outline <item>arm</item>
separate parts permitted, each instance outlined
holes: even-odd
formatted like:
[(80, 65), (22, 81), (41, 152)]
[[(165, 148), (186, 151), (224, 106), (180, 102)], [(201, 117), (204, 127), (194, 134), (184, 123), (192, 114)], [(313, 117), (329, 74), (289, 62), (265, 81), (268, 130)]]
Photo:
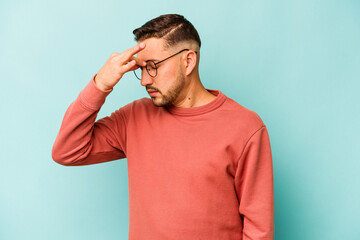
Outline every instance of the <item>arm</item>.
[(243, 240), (274, 240), (274, 206), (273, 183), (273, 172), (271, 151), (268, 133), (266, 126), (261, 126), (250, 138), (247, 143), (239, 160), (235, 177), (235, 186), (239, 201), (239, 212), (243, 220)]
[(106, 96), (112, 91), (112, 89), (105, 91), (99, 89), (95, 84), (94, 80), (97, 74), (96, 73), (87, 85), (80, 93), (75, 101), (70, 105), (65, 114), (58, 134), (52, 149), (52, 159), (62, 165), (83, 165), (94, 164), (126, 157), (124, 153), (124, 138), (126, 131), (124, 119), (120, 110), (112, 113), (110, 117), (102, 118), (95, 122), (98, 113), (105, 100)]
[(61, 126), (59, 132), (52, 149), (52, 156), (53, 160), (63, 165), (83, 165), (94, 164), (126, 157), (124, 151), (125, 147), (126, 125), (122, 109), (113, 112), (110, 117), (103, 118), (95, 122), (97, 114), (104, 103), (106, 97), (120, 80), (125, 73), (146, 65), (146, 62), (139, 59), (133, 56), (145, 48), (145, 44), (141, 43), (121, 53), (113, 53), (104, 65), (80, 93), (77, 98), (69, 107), (66, 112)]

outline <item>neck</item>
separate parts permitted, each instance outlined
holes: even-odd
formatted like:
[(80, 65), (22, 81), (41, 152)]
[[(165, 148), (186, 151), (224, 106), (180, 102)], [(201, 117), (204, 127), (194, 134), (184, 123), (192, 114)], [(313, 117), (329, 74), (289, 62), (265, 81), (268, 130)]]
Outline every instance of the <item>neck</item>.
[(190, 76), (185, 79), (185, 85), (183, 90), (176, 101), (173, 104), (175, 107), (186, 108), (196, 107), (204, 105), (212, 101), (212, 100), (217, 97), (215, 96), (206, 90), (204, 86), (202, 84), (198, 75), (194, 76)]

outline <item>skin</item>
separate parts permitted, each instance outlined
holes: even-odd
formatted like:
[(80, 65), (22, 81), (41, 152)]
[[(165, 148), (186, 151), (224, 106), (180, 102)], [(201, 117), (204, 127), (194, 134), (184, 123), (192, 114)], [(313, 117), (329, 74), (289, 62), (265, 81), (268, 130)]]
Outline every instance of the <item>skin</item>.
[(136, 69), (140, 66), (146, 66), (146, 60), (152, 59), (156, 59), (155, 62), (162, 60), (185, 48), (192, 49), (189, 51), (185, 51), (169, 59), (158, 65), (157, 75), (155, 78), (148, 75), (146, 70), (143, 71), (141, 85), (145, 87), (147, 91), (157, 91), (156, 95), (151, 98), (155, 106), (167, 106), (172, 105), (178, 107), (184, 108), (201, 106), (210, 102), (216, 97), (205, 89), (200, 80), (198, 69), (199, 65), (199, 59), (195, 51), (199, 52), (199, 48), (197, 44), (193, 42), (182, 42), (170, 48), (165, 48), (165, 40), (157, 38), (150, 38), (139, 42), (138, 45), (121, 53), (113, 53), (104, 65), (99, 71), (95, 79), (95, 83), (98, 88), (104, 91), (112, 89), (125, 73)]

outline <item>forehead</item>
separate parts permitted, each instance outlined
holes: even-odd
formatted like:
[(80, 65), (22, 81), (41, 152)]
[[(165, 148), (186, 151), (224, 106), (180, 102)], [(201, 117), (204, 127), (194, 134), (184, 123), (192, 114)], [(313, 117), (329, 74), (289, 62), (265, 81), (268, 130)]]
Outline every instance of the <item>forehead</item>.
[(137, 57), (141, 59), (141, 60), (158, 59), (166, 55), (167, 52), (163, 49), (164, 44), (164, 40), (160, 38), (150, 38), (142, 41), (139, 41), (138, 44), (142, 42), (146, 44), (145, 48), (137, 54)]

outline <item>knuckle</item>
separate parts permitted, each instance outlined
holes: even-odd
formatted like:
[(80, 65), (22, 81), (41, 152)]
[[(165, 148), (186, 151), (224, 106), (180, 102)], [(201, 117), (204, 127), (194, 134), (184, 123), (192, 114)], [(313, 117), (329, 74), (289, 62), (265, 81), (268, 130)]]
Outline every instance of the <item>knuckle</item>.
[(114, 57), (116, 56), (110, 58), (110, 62), (113, 63), (117, 61), (117, 58)]

